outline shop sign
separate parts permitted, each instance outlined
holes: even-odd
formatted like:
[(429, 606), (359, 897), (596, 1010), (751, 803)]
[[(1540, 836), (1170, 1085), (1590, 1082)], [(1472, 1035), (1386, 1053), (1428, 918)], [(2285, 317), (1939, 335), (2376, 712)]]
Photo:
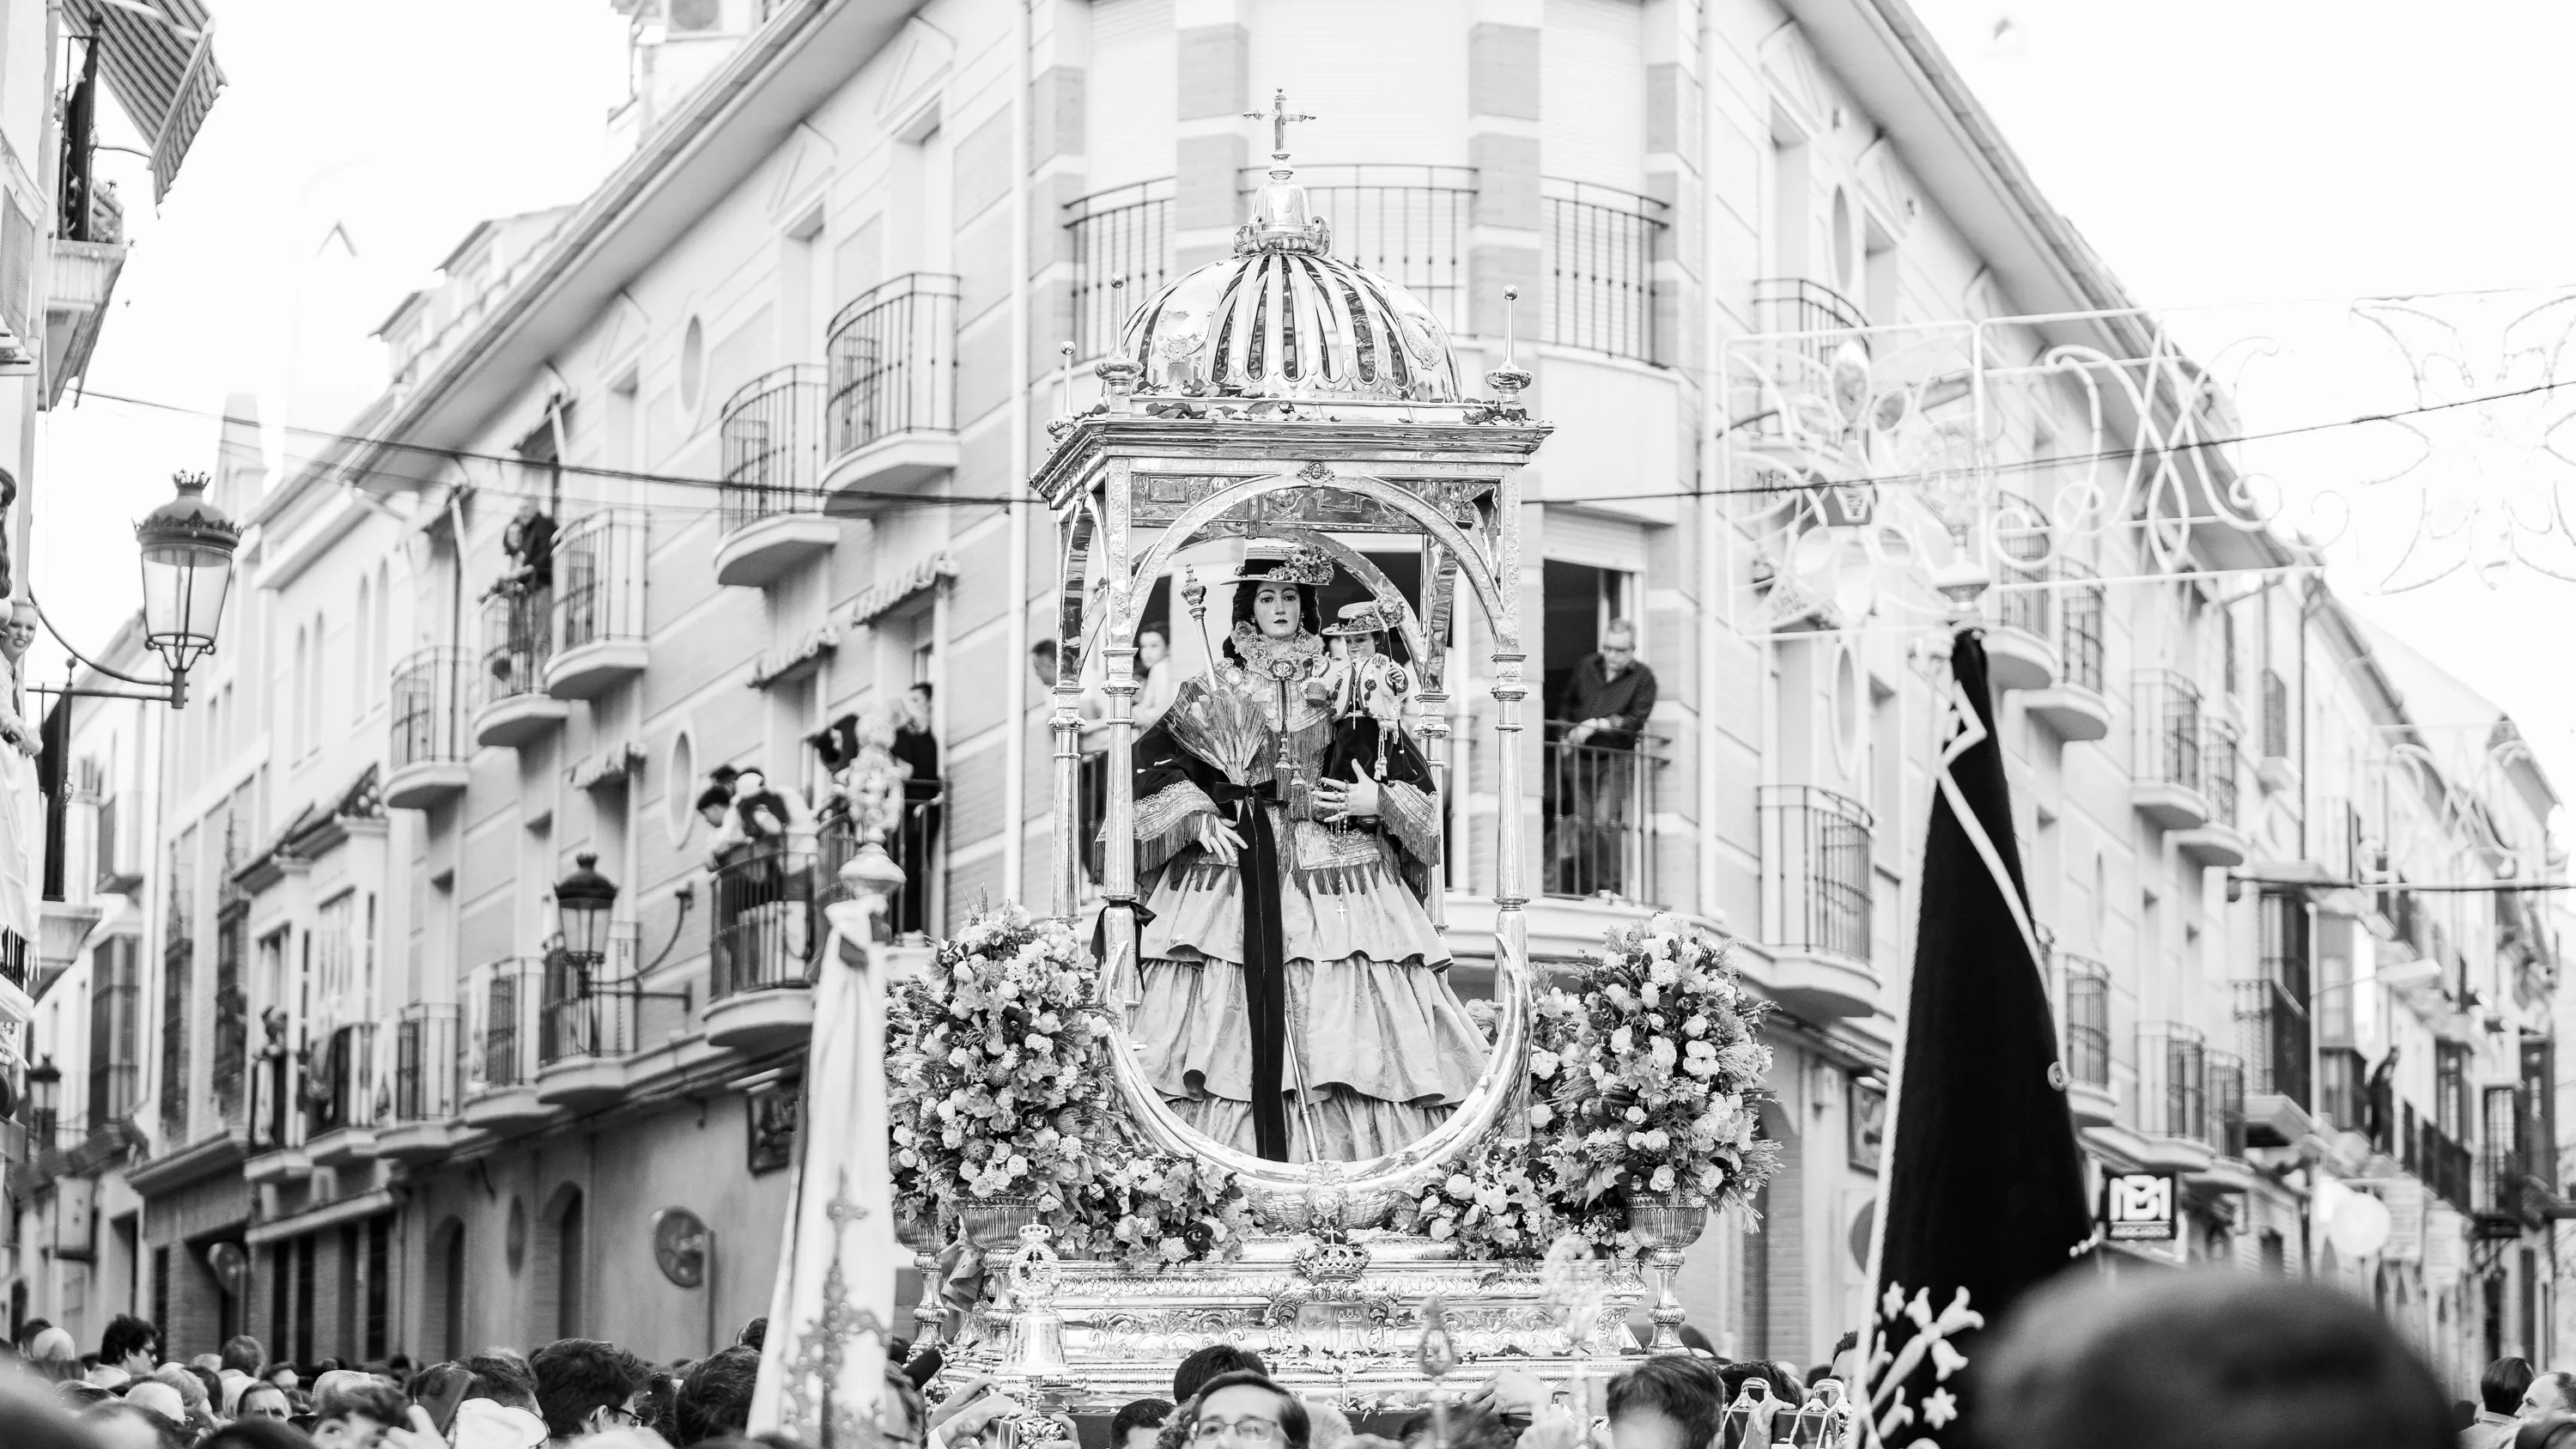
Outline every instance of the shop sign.
[(2112, 1242), (2172, 1242), (2178, 1239), (2180, 1202), (2175, 1175), (2168, 1172), (2105, 1173), (2101, 1218), (2105, 1237)]

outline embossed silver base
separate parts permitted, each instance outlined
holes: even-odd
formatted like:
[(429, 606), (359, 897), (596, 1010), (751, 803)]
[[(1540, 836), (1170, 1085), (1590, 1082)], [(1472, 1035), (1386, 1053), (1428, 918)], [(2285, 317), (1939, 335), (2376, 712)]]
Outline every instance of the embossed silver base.
[(1424, 1303), (1441, 1298), (1462, 1364), (1450, 1391), (1501, 1364), (1556, 1381), (1583, 1366), (1596, 1386), (1644, 1356), (1626, 1321), (1647, 1290), (1635, 1262), (1607, 1263), (1601, 1310), (1589, 1336), (1591, 1353), (1576, 1354), (1560, 1311), (1543, 1303), (1537, 1265), (1461, 1260), (1446, 1246), (1416, 1235), (1360, 1232), (1345, 1245), (1320, 1245), (1308, 1237), (1256, 1237), (1237, 1263), (1135, 1274), (1112, 1262), (1061, 1261), (1047, 1305), (1061, 1322), (1062, 1375), (1013, 1372), (1008, 1307), (989, 1303), (968, 1316), (948, 1354), (953, 1370), (997, 1374), (1011, 1388), (1078, 1411), (1109, 1411), (1137, 1397), (1169, 1397), (1173, 1371), (1187, 1354), (1206, 1345), (1229, 1342), (1258, 1351), (1279, 1381), (1304, 1396), (1331, 1399), (1353, 1416), (1429, 1403), (1432, 1381), (1416, 1363)]

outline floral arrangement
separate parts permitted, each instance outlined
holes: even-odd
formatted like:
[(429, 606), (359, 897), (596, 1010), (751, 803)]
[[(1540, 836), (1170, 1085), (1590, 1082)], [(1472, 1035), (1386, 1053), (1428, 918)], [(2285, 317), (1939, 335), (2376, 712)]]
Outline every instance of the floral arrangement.
[(1234, 1256), (1248, 1227), (1248, 1200), (1232, 1173), (1152, 1150), (1139, 1140), (1116, 1098), (1107, 1019), (1082, 949), (1069, 925), (1008, 904), (977, 915), (957, 937), (941, 944), (927, 980), (910, 983), (888, 1015), (890, 1157), (898, 1193), (929, 1193), (954, 1208), (977, 1200), (1025, 1197), (1056, 1224), (1059, 1245), (1145, 1265)]
[(1662, 913), (1611, 934), (1569, 982), (1540, 993), (1533, 1022), (1526, 1142), (1491, 1142), (1413, 1206), (1423, 1231), (1481, 1257), (1534, 1257), (1567, 1228), (1622, 1256), (1639, 1251), (1628, 1227), (1628, 1204), (1642, 1196), (1681, 1192), (1720, 1206), (1746, 1204), (1777, 1167), (1778, 1146), (1755, 1140), (1758, 1107), (1772, 1055), (1757, 1033), (1763, 1005), (1745, 992), (1724, 946)]

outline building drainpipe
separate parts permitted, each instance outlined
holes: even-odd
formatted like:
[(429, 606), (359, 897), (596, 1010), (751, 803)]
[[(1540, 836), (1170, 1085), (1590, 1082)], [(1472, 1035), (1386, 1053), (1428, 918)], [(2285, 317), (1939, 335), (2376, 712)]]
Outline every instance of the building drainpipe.
[(1007, 623), (1005, 774), (1002, 868), (1006, 898), (1019, 900), (1026, 892), (1024, 857), (1027, 827), (1025, 791), (1029, 681), (1026, 663), (1029, 650), (1029, 519), (1021, 485), (1031, 468), (1029, 410), (1036, 395), (1029, 378), (1030, 150), (1028, 111), (1034, 37), (1030, 0), (1017, 0), (1015, 84), (1012, 105), (1012, 285), (1011, 363), (1013, 380), (1010, 454), (1017, 474), (1007, 481), (1010, 608)]

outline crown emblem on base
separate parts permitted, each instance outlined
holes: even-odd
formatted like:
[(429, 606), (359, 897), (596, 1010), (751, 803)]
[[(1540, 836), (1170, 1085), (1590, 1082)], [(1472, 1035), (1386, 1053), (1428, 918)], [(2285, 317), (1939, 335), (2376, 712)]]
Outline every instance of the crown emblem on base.
[(1301, 1277), (1314, 1282), (1343, 1282), (1356, 1280), (1363, 1276), (1373, 1257), (1365, 1245), (1342, 1238), (1312, 1238), (1299, 1248), (1293, 1260), (1294, 1271)]

